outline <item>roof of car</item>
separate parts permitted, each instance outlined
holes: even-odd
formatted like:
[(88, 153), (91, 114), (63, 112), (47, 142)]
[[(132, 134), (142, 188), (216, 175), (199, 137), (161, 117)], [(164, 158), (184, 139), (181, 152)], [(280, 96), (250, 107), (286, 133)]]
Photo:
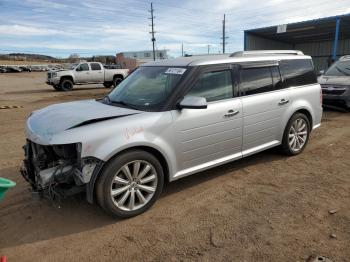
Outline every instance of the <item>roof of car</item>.
[[(271, 51), (265, 52), (253, 52), (239, 52), (231, 54), (207, 55), (198, 55), (168, 59), (158, 60), (146, 63), (141, 66), (169, 66), (176, 67), (195, 66), (215, 64), (242, 62), (265, 61), (277, 60), (286, 59), (311, 59), (311, 57), (304, 55), (299, 51), (293, 51), (296, 53), (288, 53), (287, 50), (284, 54), (280, 51), (275, 53), (271, 53)], [(293, 52), (290, 49), (289, 52)]]

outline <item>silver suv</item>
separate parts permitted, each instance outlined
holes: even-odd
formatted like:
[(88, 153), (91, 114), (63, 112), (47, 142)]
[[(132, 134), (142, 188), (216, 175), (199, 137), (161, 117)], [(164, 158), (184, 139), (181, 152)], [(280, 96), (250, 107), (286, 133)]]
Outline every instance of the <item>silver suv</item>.
[[(332, 105), (337, 106), (344, 107), (350, 110), (350, 55), (342, 57), (336, 62), (322, 75), (318, 78), (318, 82), (319, 82), (322, 88), (323, 94), (323, 105)], [(323, 73), (323, 71), (320, 72)]]
[(231, 55), (184, 57), (147, 63), (137, 69), (103, 99), (72, 102), (53, 105), (34, 112), (27, 118), (26, 129), (25, 161), (21, 170), (24, 177), (32, 186), (34, 190), (55, 199), (84, 191), (89, 203), (96, 202), (113, 216), (128, 217), (140, 214), (152, 206), (161, 193), (163, 184), (279, 145), (286, 155), (297, 155), (304, 150), (312, 130), (320, 126), (322, 111), (320, 86), (317, 82), (311, 58), (298, 51), (261, 51), (257, 52), (238, 52)]

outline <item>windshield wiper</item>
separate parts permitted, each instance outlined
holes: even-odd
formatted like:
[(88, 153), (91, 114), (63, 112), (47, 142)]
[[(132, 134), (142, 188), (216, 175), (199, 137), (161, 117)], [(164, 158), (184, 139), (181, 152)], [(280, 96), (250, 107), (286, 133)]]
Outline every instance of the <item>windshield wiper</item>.
[(123, 101), (115, 101), (111, 100), (108, 98), (109, 99), (109, 103), (115, 105), (119, 105), (130, 108), (130, 109), (134, 109), (139, 110), (135, 105), (127, 103)]

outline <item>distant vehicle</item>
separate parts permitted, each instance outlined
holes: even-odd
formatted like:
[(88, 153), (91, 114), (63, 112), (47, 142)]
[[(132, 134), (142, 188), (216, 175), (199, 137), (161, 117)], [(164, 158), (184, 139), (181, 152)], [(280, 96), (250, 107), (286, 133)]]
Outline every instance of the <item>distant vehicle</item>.
[(350, 109), (350, 55), (342, 57), (329, 68), (325, 73), (321, 71), (319, 72), (323, 74), (318, 78), (318, 82), (321, 84), (323, 95), (323, 103), (326, 105), (332, 105), (336, 106), (343, 107)]
[(31, 69), (31, 71), (36, 72), (43, 72), (44, 71), (41, 66), (40, 66), (35, 65), (30, 67)]
[(298, 155), (305, 149), (312, 131), (321, 125), (322, 110), (321, 93), (311, 58), (298, 51), (272, 51), (241, 52), (230, 55), (188, 57), (150, 62), (142, 65), (127, 77), (119, 86), (102, 99), (78, 101), (53, 105), (33, 112), (26, 121), (26, 140), (24, 165), (21, 171), (24, 178), (40, 193), (64, 196), (85, 190), (89, 203), (96, 202), (112, 216), (129, 217), (140, 214), (152, 206), (161, 193), (164, 184), (207, 169), (249, 156), (278, 145), (286, 155)]
[(23, 70), (16, 66), (7, 66), (6, 68), (6, 72), (9, 73), (17, 73), (22, 71)]
[(0, 66), (0, 73), (4, 73), (8, 71), (7, 70), (6, 67), (2, 66)]
[(63, 91), (71, 91), (74, 85), (91, 84), (96, 84), (103, 83), (104, 86), (108, 88), (113, 86), (117, 86), (128, 74), (129, 70), (127, 69), (105, 69), (101, 63), (97, 62), (82, 62), (76, 65), (72, 65), (69, 70), (64, 70), (52, 71), (48, 72), (46, 84), (53, 86), (56, 90)]
[(32, 71), (30, 67), (28, 66), (20, 66), (20, 69), (25, 72), (31, 72)]

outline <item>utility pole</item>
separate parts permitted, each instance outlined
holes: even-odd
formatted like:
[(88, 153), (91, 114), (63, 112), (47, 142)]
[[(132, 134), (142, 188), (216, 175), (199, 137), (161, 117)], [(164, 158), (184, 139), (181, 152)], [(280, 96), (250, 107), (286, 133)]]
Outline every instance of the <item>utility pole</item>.
[(154, 10), (153, 8), (153, 4), (151, 1), (151, 10), (149, 12), (151, 13), (151, 17), (148, 19), (151, 19), (151, 32), (148, 32), (152, 35), (151, 42), (152, 40), (153, 52), (153, 59), (155, 62), (155, 43), (156, 39), (155, 39), (154, 35), (156, 32), (154, 30), (154, 18), (155, 18), (153, 14)]
[(181, 48), (182, 58), (184, 55), (183, 42)]
[(226, 39), (229, 38), (225, 36), (225, 25), (226, 21), (225, 19), (225, 15), (224, 13), (224, 18), (222, 22), (223, 22), (222, 35), (222, 51), (224, 55), (225, 51), (225, 47), (227, 43), (226, 44)]
[(210, 45), (209, 44), (207, 45), (208, 49), (208, 55), (210, 52)]

